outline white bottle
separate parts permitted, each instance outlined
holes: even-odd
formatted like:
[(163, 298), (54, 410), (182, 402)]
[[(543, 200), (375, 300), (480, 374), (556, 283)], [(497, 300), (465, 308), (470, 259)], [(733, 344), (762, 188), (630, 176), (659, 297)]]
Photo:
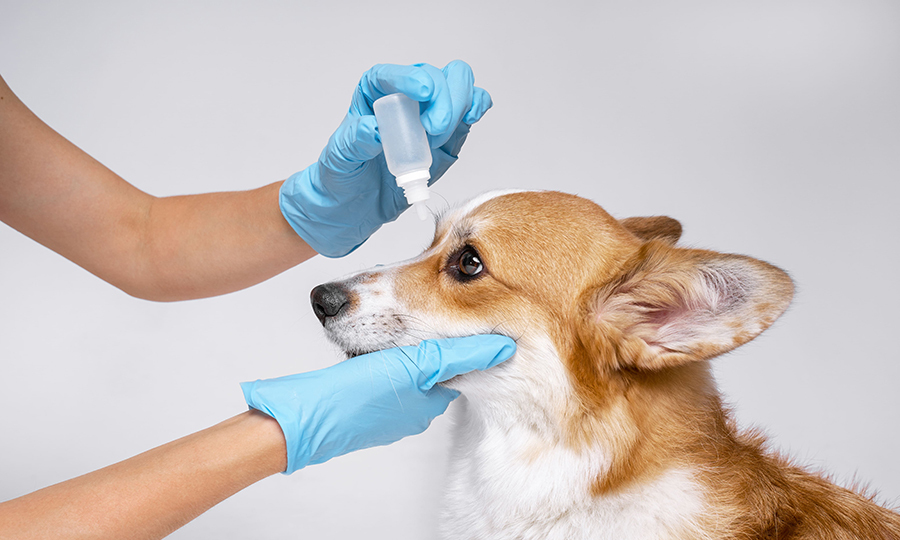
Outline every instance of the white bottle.
[(423, 203), (430, 197), (428, 185), (432, 156), (426, 133), (420, 119), (419, 103), (403, 94), (397, 93), (385, 96), (375, 101), (373, 107), (388, 169), (395, 176), (397, 185), (403, 189), (407, 201), (415, 207), (421, 220), (427, 218), (427, 209)]

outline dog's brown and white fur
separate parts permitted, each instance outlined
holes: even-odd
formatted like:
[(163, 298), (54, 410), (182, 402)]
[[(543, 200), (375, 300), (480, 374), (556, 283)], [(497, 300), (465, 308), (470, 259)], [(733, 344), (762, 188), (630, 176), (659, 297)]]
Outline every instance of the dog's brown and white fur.
[(484, 195), (445, 215), (438, 224), (433, 244), (416, 259), (363, 272), (327, 286), (346, 298), (334, 313), (321, 317), (330, 338), (351, 354), (416, 343), (421, 339), (498, 332), (517, 339), (517, 355), (494, 368), (457, 377), (447, 384), (462, 393), (441, 533), (447, 538), (522, 539), (789, 539), (900, 538), (900, 516), (765, 451), (760, 435), (738, 432), (723, 406), (710, 372), (711, 359), (752, 339), (772, 324), (789, 305), (794, 288), (789, 277), (780, 269), (749, 257), (676, 247), (681, 225), (667, 217), (616, 220), (589, 200), (556, 192), (504, 192)]

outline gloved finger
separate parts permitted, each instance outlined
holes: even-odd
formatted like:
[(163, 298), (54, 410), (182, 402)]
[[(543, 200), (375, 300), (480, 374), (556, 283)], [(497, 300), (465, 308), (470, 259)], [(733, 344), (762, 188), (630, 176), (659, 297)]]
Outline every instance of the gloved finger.
[(432, 165), (429, 172), (431, 177), (428, 182), (429, 187), (430, 186), (441, 178), (446, 171), (456, 162), (458, 158), (450, 155), (442, 147), (432, 151)]
[(456, 161), (469, 132), (470, 128), (468, 124), (461, 122), (453, 134), (442, 146), (432, 151), (432, 165), (430, 169), (431, 178), (429, 181), (429, 186), (438, 180), (449, 168)]
[(402, 93), (417, 101), (422, 102), (432, 100), (435, 93), (436, 84), (432, 74), (427, 70), (418, 65), (409, 66), (390, 64), (377, 64), (364, 73), (359, 82), (351, 102), (350, 113), (357, 115), (370, 115), (374, 114), (372, 106), (375, 100), (393, 93)]
[(470, 124), (462, 122), (441, 148), (443, 150), (453, 157), (458, 157), (462, 147), (470, 131)]
[(347, 173), (357, 170), (362, 164), (378, 156), (383, 150), (375, 116), (369, 115), (368, 116), (352, 117), (348, 116), (332, 136), (320, 157), (320, 162), (330, 170)]
[(425, 104), (420, 118), (423, 126), (428, 134), (434, 136), (439, 136), (451, 130), (454, 125), (453, 120), (454, 109), (452, 95), (450, 86), (443, 71), (433, 66), (424, 63), (415, 65), (429, 75), (434, 83), (434, 89), (432, 94)]
[(491, 97), (487, 91), (478, 87), (474, 88), (472, 103), (470, 109), (463, 118), (462, 122), (471, 126), (471, 125), (479, 121), (483, 116), (493, 105)]
[(474, 75), (470, 67), (464, 61), (454, 60), (442, 69), (442, 74), (446, 79), (450, 94), (452, 110), (448, 128), (441, 133), (433, 133), (429, 143), (433, 149), (443, 146), (452, 135), (464, 116), (469, 112), (473, 102), (474, 92)]
[(410, 359), (418, 370), (417, 382), (420, 389), (426, 391), (439, 382), (446, 381), (455, 376), (475, 370), (484, 370), (494, 366), (511, 357), (515, 352), (516, 346), (513, 340), (504, 335), (485, 335), (422, 341), (416, 349), (416, 355)]

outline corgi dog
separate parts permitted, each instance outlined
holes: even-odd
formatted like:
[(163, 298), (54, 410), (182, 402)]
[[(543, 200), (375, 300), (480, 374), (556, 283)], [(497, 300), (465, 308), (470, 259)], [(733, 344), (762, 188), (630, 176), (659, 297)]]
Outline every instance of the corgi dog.
[(440, 532), (446, 539), (615, 539), (900, 539), (900, 516), (860, 494), (837, 486), (767, 451), (759, 433), (738, 431), (722, 401), (710, 370), (712, 359), (755, 338), (786, 310), (793, 296), (793, 282), (783, 270), (750, 257), (677, 247), (681, 225), (670, 217), (615, 219), (590, 200), (558, 192), (494, 192), (477, 197), (439, 217), (432, 245), (415, 259), (366, 271), (314, 288), (310, 298), (329, 338), (352, 356), (390, 347), (415, 344), (424, 339), (490, 333), (509, 335), (518, 342), (515, 356), (493, 368), (461, 375), (444, 384), (461, 392)]

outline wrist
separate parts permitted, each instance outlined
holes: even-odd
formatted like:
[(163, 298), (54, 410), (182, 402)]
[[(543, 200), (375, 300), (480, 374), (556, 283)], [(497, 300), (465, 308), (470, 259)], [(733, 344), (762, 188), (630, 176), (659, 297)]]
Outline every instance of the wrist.
[(299, 428), (299, 424), (304, 423), (304, 419), (309, 420), (302, 413), (302, 403), (298, 395), (293, 392), (297, 380), (304, 378), (304, 373), (275, 379), (246, 382), (240, 384), (246, 402), (251, 409), (247, 414), (251, 413), (268, 420), (267, 429), (277, 429), (277, 438), (268, 433), (269, 441), (278, 441), (278, 450), (282, 459), (278, 472), (289, 474), (306, 466), (309, 462), (310, 449), (306, 446), (311, 442), (300, 435), (313, 430)]
[(266, 476), (285, 471), (287, 464), (287, 455), (285, 438), (282, 429), (275, 419), (262, 412), (255, 410), (250, 410), (238, 416), (239, 421), (243, 423), (246, 429), (246, 434), (258, 443), (255, 453), (255, 462), (259, 465), (260, 474)]
[(318, 162), (294, 174), (283, 183), (279, 191), (279, 207), (284, 218), (293, 230), (316, 252), (330, 258), (343, 257), (357, 248), (367, 238), (359, 238), (358, 227), (351, 226), (348, 221), (352, 222), (355, 218), (352, 209), (347, 208), (347, 204), (336, 199), (329, 189), (324, 188), (319, 180), (319, 166)]

